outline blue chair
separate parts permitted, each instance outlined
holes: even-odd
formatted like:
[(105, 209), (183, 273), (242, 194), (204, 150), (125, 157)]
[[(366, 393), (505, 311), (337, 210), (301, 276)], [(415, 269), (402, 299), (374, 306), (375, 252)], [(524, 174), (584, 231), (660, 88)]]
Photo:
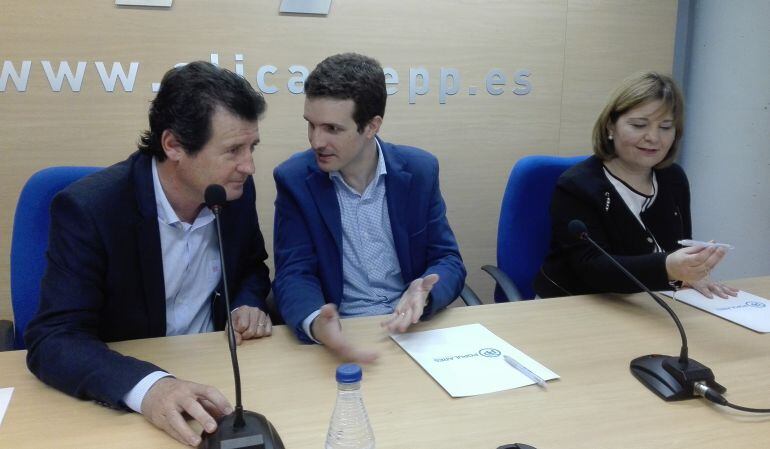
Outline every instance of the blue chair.
[(521, 159), (515, 164), (510, 173), (501, 206), (498, 228), (497, 249), (497, 266), (485, 265), (481, 268), (487, 272), (496, 280), (495, 302), (515, 301), (535, 298), (532, 283), (544, 260), (549, 247), (551, 234), (550, 205), (557, 180), (568, 168), (586, 159), (587, 156), (568, 157), (548, 156), (528, 156)]
[(10, 275), (11, 291), (11, 299), (14, 315), (14, 337), (13, 348), (24, 349), (23, 333), (27, 325), (36, 312), (38, 306), (40, 293), (40, 283), (46, 267), (46, 253), (50, 220), (50, 205), (55, 194), (77, 180), (101, 169), (101, 167), (50, 167), (35, 173), (27, 182), (21, 192), (15, 213), (11, 249), (11, 271)]

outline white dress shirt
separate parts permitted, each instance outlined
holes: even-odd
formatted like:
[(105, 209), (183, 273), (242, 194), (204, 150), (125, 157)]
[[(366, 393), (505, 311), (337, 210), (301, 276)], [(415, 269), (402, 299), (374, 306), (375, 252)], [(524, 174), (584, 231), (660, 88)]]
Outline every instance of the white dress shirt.
[[(213, 213), (207, 208), (203, 208), (192, 224), (181, 221), (167, 199), (160, 182), (157, 169), (157, 162), (153, 158), (152, 165), (153, 184), (158, 217), (165, 291), (166, 325), (166, 335), (181, 335), (213, 331), (210, 297), (221, 279), (221, 267)], [(163, 371), (155, 371), (144, 378), (123, 398), (126, 405), (137, 412), (141, 412), (141, 404), (145, 395), (158, 379), (171, 375)]]

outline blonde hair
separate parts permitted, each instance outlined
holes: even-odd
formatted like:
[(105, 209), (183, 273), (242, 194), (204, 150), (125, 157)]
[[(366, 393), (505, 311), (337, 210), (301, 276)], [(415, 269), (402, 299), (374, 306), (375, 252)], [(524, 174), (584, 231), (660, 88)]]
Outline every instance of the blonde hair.
[(634, 108), (648, 102), (658, 100), (662, 101), (662, 107), (673, 115), (673, 125), (675, 129), (675, 138), (666, 156), (655, 168), (663, 168), (672, 164), (678, 154), (680, 141), (683, 134), (684, 110), (684, 100), (681, 92), (671, 77), (655, 72), (646, 72), (633, 75), (625, 79), (619, 87), (615, 90), (595, 123), (593, 131), (593, 150), (595, 155), (605, 161), (615, 159), (616, 155), (613, 141), (609, 139), (609, 126), (616, 123), (619, 117)]

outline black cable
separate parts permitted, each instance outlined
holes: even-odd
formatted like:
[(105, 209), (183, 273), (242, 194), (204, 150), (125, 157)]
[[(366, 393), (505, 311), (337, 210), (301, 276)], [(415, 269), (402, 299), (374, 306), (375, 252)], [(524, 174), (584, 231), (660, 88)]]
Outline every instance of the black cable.
[(752, 408), (736, 405), (731, 403), (722, 395), (702, 382), (696, 382), (693, 389), (694, 393), (701, 396), (710, 401), (716, 404), (735, 409), (741, 411), (751, 413), (758, 413), (762, 414), (766, 413), (770, 413), (770, 409), (762, 409)]
[(730, 408), (731, 408), (742, 411), (752, 413), (770, 413), (770, 409), (760, 409), (745, 407), (733, 404), (727, 401), (724, 405)]

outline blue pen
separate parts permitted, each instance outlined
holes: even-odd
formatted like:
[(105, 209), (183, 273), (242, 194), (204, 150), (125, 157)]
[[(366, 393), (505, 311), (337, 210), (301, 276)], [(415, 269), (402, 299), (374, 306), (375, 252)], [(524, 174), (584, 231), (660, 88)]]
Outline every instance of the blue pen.
[(536, 383), (543, 388), (547, 388), (547, 385), (544, 379), (543, 379), (533, 372), (508, 355), (504, 355), (505, 361), (511, 366), (523, 374), (531, 380)]

